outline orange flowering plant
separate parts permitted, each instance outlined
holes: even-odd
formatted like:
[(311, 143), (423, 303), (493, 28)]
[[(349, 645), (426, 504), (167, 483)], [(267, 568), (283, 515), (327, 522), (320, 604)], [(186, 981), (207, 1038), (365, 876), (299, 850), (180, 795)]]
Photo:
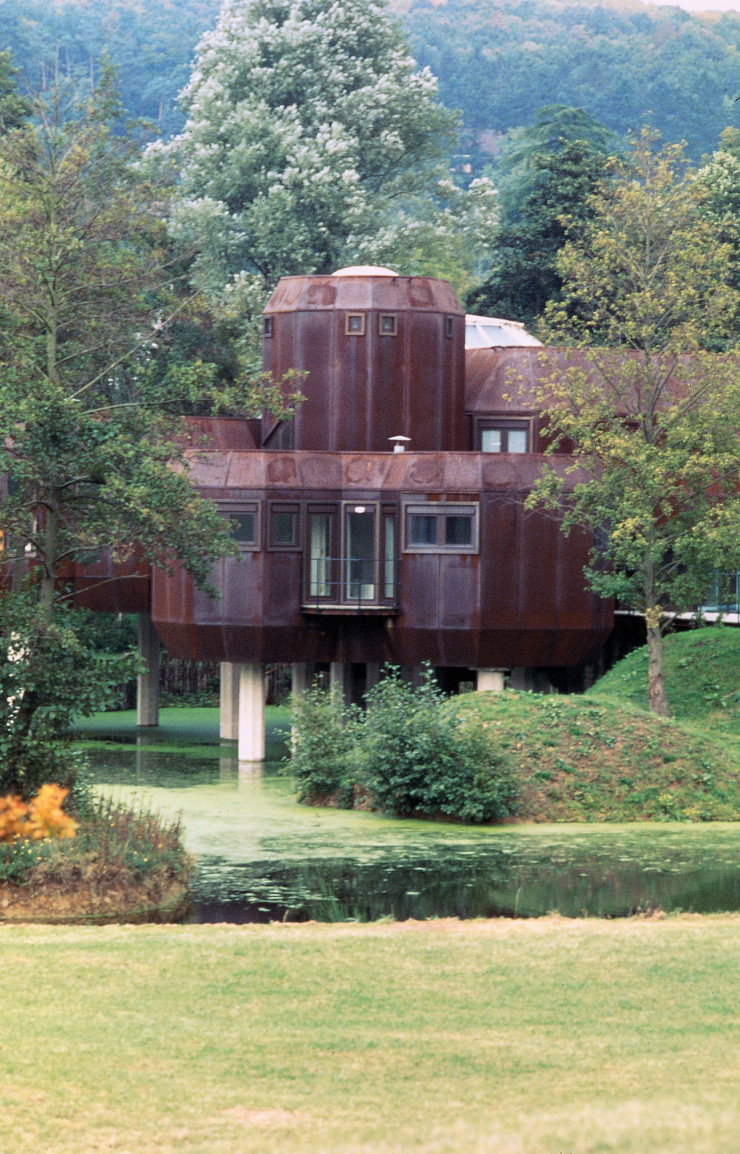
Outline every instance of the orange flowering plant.
[(0, 842), (11, 843), (21, 838), (40, 840), (51, 837), (64, 838), (74, 837), (79, 824), (63, 812), (62, 805), (69, 791), (53, 783), (49, 783), (41, 786), (36, 796), (27, 804), (23, 802), (15, 795), (0, 796)]

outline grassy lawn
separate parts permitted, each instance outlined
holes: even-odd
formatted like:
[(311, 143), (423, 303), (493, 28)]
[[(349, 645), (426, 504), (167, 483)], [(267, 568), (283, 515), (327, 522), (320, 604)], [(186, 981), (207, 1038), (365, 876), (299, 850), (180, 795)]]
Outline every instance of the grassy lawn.
[(740, 917), (679, 917), (660, 920), (439, 922), (336, 926), (8, 927), (0, 929), (0, 962), (5, 1010), (0, 1046), (1, 1150), (61, 1154), (95, 1151), (220, 1154), (398, 1154), (416, 1150), (428, 1154), (730, 1154), (740, 1150), (740, 1019), (738, 1011)]

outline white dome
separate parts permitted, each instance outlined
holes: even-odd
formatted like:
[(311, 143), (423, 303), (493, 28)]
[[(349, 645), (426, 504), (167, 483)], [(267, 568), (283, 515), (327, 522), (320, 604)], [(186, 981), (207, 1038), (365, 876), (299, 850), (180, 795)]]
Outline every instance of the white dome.
[(351, 266), (335, 271), (331, 276), (336, 277), (363, 276), (374, 276), (397, 277), (397, 273), (385, 267), (364, 265), (360, 266)]

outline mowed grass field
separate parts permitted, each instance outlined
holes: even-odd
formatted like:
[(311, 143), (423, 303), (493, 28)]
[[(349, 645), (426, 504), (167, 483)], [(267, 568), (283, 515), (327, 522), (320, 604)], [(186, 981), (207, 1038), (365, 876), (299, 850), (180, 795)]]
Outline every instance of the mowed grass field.
[(85, 1154), (89, 1151), (220, 1154), (443, 1154), (729, 1154), (740, 1151), (740, 916), (674, 918), (405, 923), (364, 925), (116, 927), (90, 928), (22, 926), (0, 928), (0, 974), (3, 1014), (0, 1036), (0, 1150), (5, 1154)]

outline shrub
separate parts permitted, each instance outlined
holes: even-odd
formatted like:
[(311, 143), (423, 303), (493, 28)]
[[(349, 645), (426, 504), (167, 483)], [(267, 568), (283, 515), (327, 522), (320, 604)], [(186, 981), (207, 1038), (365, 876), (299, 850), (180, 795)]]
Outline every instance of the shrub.
[(447, 710), (444, 697), (436, 685), (431, 669), (427, 668), (420, 686), (416, 689), (401, 679), (399, 670), (394, 668), (367, 695), (367, 709), (362, 727), (362, 782), (379, 808), (400, 816), (416, 813), (456, 817), (468, 822), (488, 822), (507, 816), (512, 810), (516, 797), (515, 780), (484, 734), (469, 728)]
[(51, 837), (65, 838), (74, 837), (79, 824), (63, 812), (62, 806), (69, 791), (50, 782), (40, 787), (37, 794), (27, 806), (15, 795), (0, 797), (0, 842), (12, 842), (20, 838), (26, 838), (36, 841)]
[(510, 814), (516, 801), (515, 780), (485, 735), (449, 712), (443, 695), (436, 685), (430, 669), (417, 689), (401, 679), (399, 669), (390, 668), (386, 677), (366, 695), (366, 713), (345, 709), (331, 693), (315, 688), (293, 704), (294, 745), (290, 764), (295, 776), (300, 800), (311, 802), (329, 798), (350, 807), (358, 795), (369, 796), (374, 807), (398, 816), (419, 815), (454, 817), (467, 822), (489, 822)]
[(54, 781), (64, 788), (74, 786), (76, 765), (70, 754), (70, 731), (75, 718), (105, 707), (117, 693), (122, 679), (136, 671), (136, 659), (131, 655), (110, 654), (91, 650), (85, 643), (77, 614), (62, 607), (58, 611), (58, 620), (48, 623), (44, 621), (31, 597), (21, 594), (6, 594), (0, 601), (0, 794), (13, 794), (28, 802), (45, 782)]
[(345, 708), (335, 693), (317, 686), (310, 689), (302, 696), (293, 698), (291, 704), (292, 746), (289, 764), (296, 781), (299, 800), (313, 802), (331, 799), (347, 808), (352, 806), (354, 777), (352, 770), (355, 760), (356, 732), (356, 711)]

